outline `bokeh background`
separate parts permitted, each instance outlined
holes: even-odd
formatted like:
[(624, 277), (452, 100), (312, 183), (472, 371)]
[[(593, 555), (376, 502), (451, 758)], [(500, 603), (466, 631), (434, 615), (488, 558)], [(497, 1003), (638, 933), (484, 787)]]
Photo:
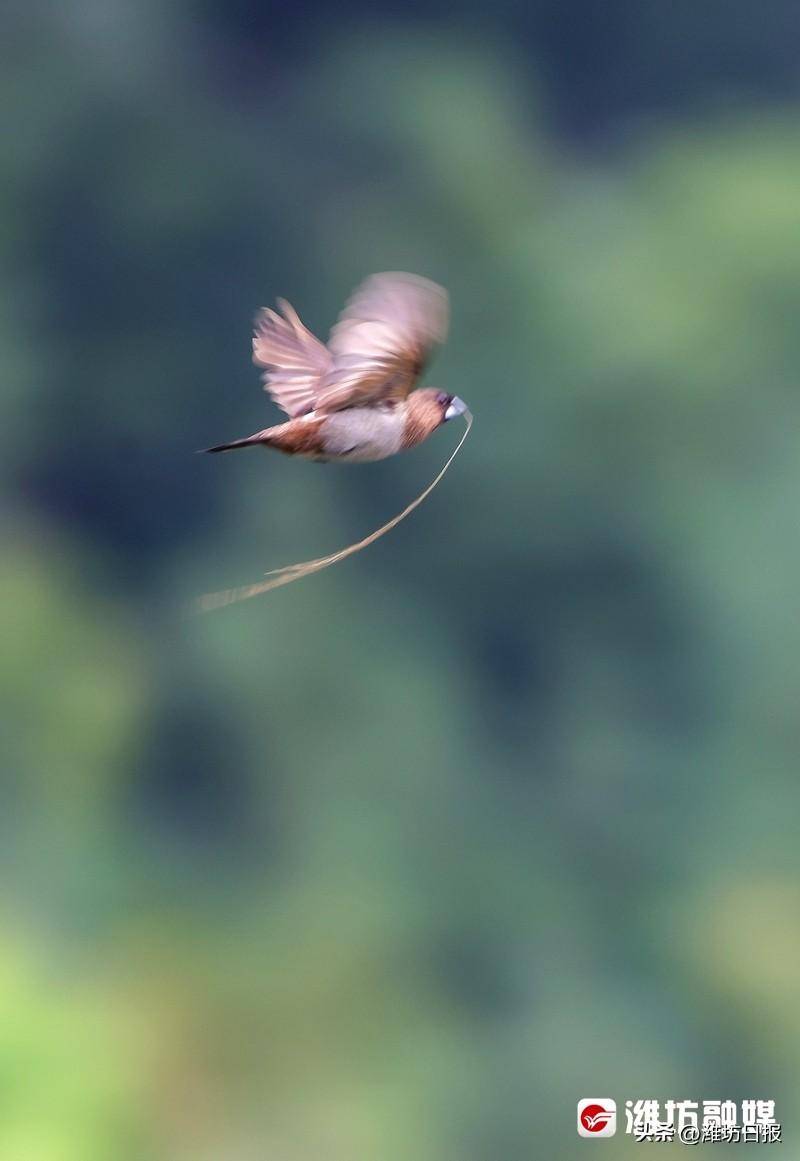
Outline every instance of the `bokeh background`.
[[(0, 1154), (4, 1161), (511, 1161), (582, 1156), (574, 1121), (577, 1098), (775, 1098), (789, 1156), (796, 1156), (800, 1054), (800, 614), (800, 168), (797, 4), (743, 0), (496, 0), (491, 4), (221, 0), (80, 0), (28, 5), (11, 0), (3, 12), (0, 369), (3, 769), (0, 844)], [(453, 329), (427, 380), (469, 400), (476, 427), (443, 485), (413, 518), (364, 554), (321, 576), (203, 618), (182, 617), (187, 600), (347, 544), (395, 513), (434, 475), (459, 433), (453, 428), (394, 462), (332, 469), (253, 452), (214, 460), (193, 452), (277, 418), (249, 361), (253, 312), (282, 293), (323, 336), (357, 281), (384, 268), (418, 271), (451, 289)], [(639, 1147), (621, 1135), (600, 1147), (610, 1159)]]

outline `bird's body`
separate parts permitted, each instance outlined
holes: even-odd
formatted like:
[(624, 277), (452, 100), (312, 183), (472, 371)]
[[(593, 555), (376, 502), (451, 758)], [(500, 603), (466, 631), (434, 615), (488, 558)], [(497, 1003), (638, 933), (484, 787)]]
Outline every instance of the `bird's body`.
[(385, 458), (401, 450), (404, 435), (406, 404), (390, 407), (378, 405), (354, 408), (319, 416), (314, 412), (263, 432), (263, 442), (285, 453), (324, 462), (333, 461), (366, 462)]
[[(443, 414), (453, 403), (453, 398), (431, 389), (414, 391), (407, 400), (394, 404), (375, 404), (370, 406), (349, 408), (328, 414), (319, 414), (315, 411), (263, 430), (249, 437), (207, 449), (211, 452), (227, 451), (249, 446), (262, 446), (280, 451), (285, 454), (322, 462), (369, 462), (386, 458), (419, 443), (444, 421)], [(451, 415), (461, 414), (456, 405)]]
[(252, 446), (262, 446), (316, 461), (368, 462), (385, 458), (420, 443), (442, 424), (467, 409), (458, 397), (430, 388), (413, 390), (430, 352), (446, 337), (448, 310), (446, 291), (427, 280), (408, 274), (373, 275), (357, 290), (334, 329), (327, 347), (306, 329), (290, 305), (279, 299), (280, 314), (265, 307), (258, 316), (253, 344), (253, 362), (265, 369), (265, 387), (290, 419), (240, 440), (208, 448), (212, 453)]

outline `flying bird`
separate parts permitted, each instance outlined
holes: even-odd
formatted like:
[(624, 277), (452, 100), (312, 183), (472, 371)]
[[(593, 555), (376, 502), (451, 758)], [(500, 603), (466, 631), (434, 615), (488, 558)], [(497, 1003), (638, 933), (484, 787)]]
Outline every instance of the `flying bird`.
[(257, 445), (311, 460), (365, 462), (383, 459), (422, 442), (445, 422), (463, 415), (467, 428), (437, 476), (403, 511), (361, 540), (329, 555), (269, 572), (261, 582), (202, 596), (195, 607), (203, 612), (261, 594), (328, 567), (369, 546), (413, 512), (438, 485), (468, 435), (473, 419), (465, 403), (457, 396), (429, 387), (416, 387), (433, 350), (446, 339), (449, 312), (447, 291), (427, 279), (407, 273), (383, 273), (370, 276), (352, 295), (325, 345), (306, 328), (289, 302), (278, 299), (278, 311), (263, 307), (255, 321), (252, 361), (263, 370), (264, 387), (289, 419), (247, 437), (205, 449), (213, 454)]
[(315, 461), (369, 462), (382, 459), (421, 443), (446, 421), (469, 413), (465, 403), (457, 396), (435, 389), (416, 386), (432, 353), (446, 338), (449, 314), (447, 291), (435, 283), (410, 273), (376, 273), (358, 287), (333, 328), (327, 346), (306, 328), (289, 302), (278, 299), (278, 311), (263, 307), (255, 321), (252, 361), (263, 370), (264, 388), (290, 419), (247, 437), (203, 449), (214, 454), (258, 445)]

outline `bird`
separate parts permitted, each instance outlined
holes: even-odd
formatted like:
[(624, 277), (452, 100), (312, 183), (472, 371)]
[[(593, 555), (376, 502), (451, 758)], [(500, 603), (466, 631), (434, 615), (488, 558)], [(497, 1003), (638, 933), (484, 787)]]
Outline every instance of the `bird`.
[(466, 404), (456, 395), (435, 388), (416, 386), (433, 352), (447, 337), (450, 304), (446, 290), (428, 279), (401, 271), (372, 274), (353, 293), (324, 345), (303, 323), (287, 300), (277, 299), (277, 310), (262, 307), (255, 319), (253, 341), (253, 361), (262, 371), (264, 388), (289, 419), (244, 438), (202, 449), (211, 454), (258, 446), (317, 462), (367, 462), (380, 460), (420, 444), (449, 419), (470, 414)]

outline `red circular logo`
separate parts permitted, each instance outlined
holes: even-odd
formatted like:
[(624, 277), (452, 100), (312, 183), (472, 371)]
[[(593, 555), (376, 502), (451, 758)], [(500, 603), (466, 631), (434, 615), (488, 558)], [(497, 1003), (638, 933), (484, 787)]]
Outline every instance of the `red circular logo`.
[(608, 1121), (613, 1114), (598, 1104), (591, 1104), (582, 1110), (580, 1117), (581, 1123), (586, 1130), (590, 1132), (599, 1132), (606, 1128)]

